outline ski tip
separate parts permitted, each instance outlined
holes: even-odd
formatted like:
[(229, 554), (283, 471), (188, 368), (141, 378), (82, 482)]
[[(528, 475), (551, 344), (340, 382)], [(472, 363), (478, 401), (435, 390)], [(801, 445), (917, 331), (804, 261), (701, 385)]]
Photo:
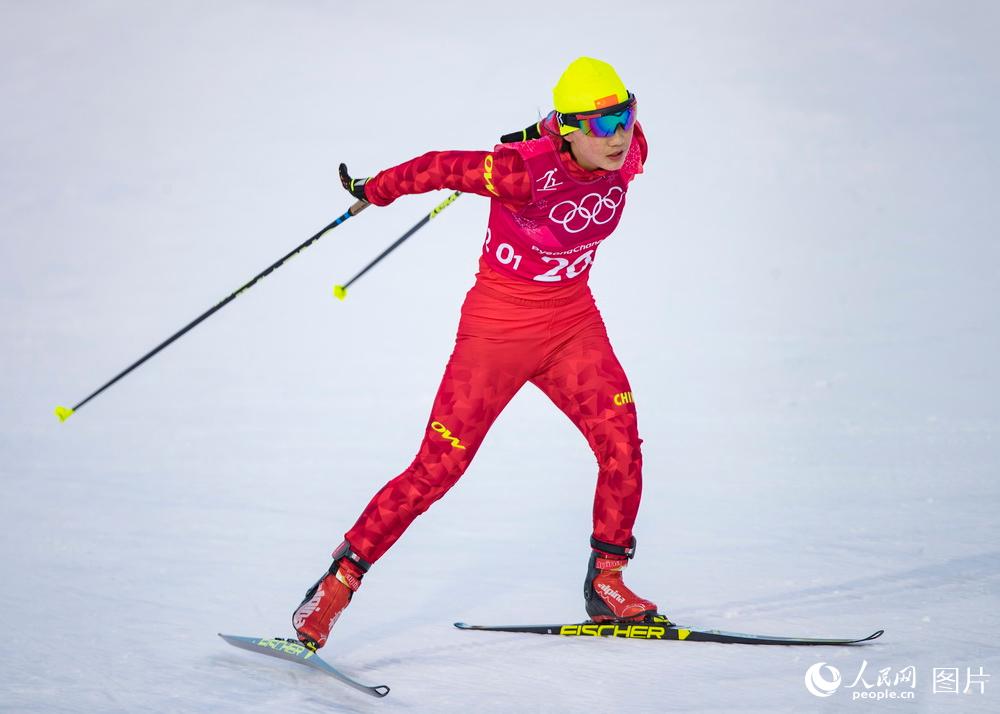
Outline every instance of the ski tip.
[(884, 634), (884, 629), (880, 629), (868, 636), (864, 641), (868, 641), (876, 639), (880, 637)]
[(347, 292), (346, 288), (341, 285), (335, 285), (333, 289), (333, 296), (342, 301), (346, 298)]
[(63, 406), (57, 406), (54, 411), (55, 415), (59, 418), (60, 422), (65, 422), (68, 418), (74, 414), (74, 410)]
[(380, 698), (384, 697), (389, 694), (391, 688), (386, 685), (371, 686), (371, 690)]

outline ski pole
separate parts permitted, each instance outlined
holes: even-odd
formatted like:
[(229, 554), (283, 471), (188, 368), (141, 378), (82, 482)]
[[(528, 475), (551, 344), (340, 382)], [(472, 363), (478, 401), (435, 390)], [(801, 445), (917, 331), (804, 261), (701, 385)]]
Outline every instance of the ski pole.
[(54, 412), (63, 423), (80, 408), (172, 343), (191, 330), (252, 286), (319, 239), (327, 232), (359, 213), (371, 204), (360, 200), (355, 203), (343, 214), (286, 255), (258, 274), (242, 286), (153, 349), (72, 408), (57, 406)]
[(335, 285), (333, 289), (333, 295), (342, 301), (346, 298), (347, 290), (351, 285), (426, 224), (451, 204), (461, 195), (461, 191), (455, 191), (405, 233), (345, 284), (341, 285)]

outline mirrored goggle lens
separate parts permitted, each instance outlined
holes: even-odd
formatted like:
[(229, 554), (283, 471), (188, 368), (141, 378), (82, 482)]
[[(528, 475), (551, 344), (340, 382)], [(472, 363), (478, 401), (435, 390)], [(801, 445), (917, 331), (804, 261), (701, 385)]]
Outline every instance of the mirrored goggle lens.
[(636, 121), (636, 112), (634, 106), (617, 113), (579, 119), (579, 128), (583, 133), (601, 138), (613, 136), (620, 126), (626, 132), (630, 130)]

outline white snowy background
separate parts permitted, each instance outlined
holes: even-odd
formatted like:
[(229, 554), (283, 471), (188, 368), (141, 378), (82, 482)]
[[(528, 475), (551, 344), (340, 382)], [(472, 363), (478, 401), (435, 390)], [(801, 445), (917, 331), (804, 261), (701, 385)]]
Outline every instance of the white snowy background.
[[(997, 711), (1000, 707), (1000, 467), (1000, 246), (998, 242), (1000, 7), (997, 2), (678, 2), (493, 4), (461, 2), (6, 2), (0, 3), (0, 627), (0, 710), (15, 712), (312, 712)], [(290, 614), (372, 494), (412, 460), (452, 342), (460, 304), (472, 283), (489, 205), (467, 195), (357, 284), (344, 304), (330, 294), (447, 194), (408, 197), (344, 224), (60, 425), (51, 410), (77, 401), (348, 208), (335, 169), (342, 159), (361, 176), (436, 148), (484, 148), (550, 109), (550, 89), (566, 64), (582, 53), (610, 60), (637, 94), (651, 152), (618, 231), (602, 248), (590, 281), (636, 395), (645, 459), (645, 487), (629, 584), (682, 623), (740, 631), (821, 636), (887, 634), (867, 648), (776, 648), (459, 633), (450, 624), (579, 621), (595, 469), (593, 457), (571, 423), (530, 386), (503, 413), (467, 475), (374, 568), (322, 654), (365, 682), (393, 687), (379, 702), (306, 669), (229, 648), (215, 633), (290, 635)], [(916, 667), (914, 701), (853, 701), (847, 688), (866, 661), (865, 679)], [(983, 694), (933, 694), (933, 667), (992, 674)], [(845, 685), (828, 700), (807, 693), (803, 674), (817, 661), (838, 667)]]

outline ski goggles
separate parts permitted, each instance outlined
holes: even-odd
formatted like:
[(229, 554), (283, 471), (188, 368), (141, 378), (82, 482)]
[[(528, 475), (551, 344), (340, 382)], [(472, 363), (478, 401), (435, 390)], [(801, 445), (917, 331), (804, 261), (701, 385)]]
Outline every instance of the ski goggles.
[(636, 96), (629, 91), (628, 99), (624, 102), (592, 112), (556, 113), (557, 119), (561, 126), (575, 128), (587, 135), (603, 138), (614, 136), (619, 126), (627, 132), (634, 126), (636, 119)]

